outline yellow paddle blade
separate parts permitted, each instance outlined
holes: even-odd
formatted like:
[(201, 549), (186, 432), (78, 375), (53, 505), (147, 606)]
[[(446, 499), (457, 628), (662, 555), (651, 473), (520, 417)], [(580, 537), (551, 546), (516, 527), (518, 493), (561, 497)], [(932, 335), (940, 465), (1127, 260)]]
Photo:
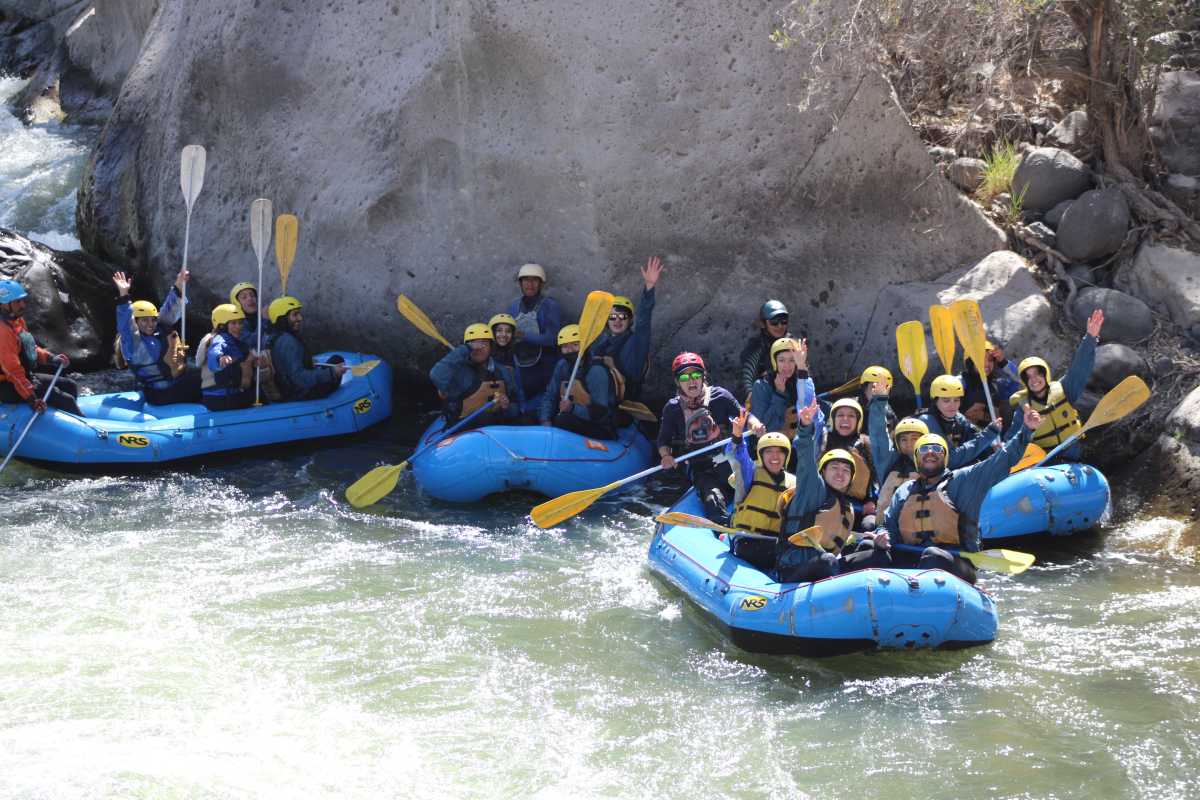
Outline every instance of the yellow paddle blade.
[(1011, 575), (1017, 575), (1027, 570), (1035, 561), (1035, 555), (1028, 553), (1004, 549), (992, 549), (978, 552), (958, 551), (960, 556), (970, 561), (977, 567)]
[(981, 313), (977, 301), (968, 299), (954, 301), (951, 307), (951, 312), (954, 330), (963, 345), (965, 354), (974, 364), (980, 375), (986, 374), (984, 361), (986, 352), (986, 335)]
[(626, 412), (636, 419), (649, 422), (658, 422), (657, 415), (644, 404), (634, 401), (624, 401), (619, 406), (620, 409)]
[(845, 383), (833, 389), (823, 393), (823, 396), (831, 396), (841, 394), (856, 388), (860, 385), (860, 377), (854, 377)]
[(901, 371), (913, 386), (915, 394), (921, 395), (921, 385), (928, 366), (928, 358), (924, 328), (920, 322), (914, 320), (902, 324), (896, 328), (897, 347)]
[(403, 293), (397, 297), (396, 306), (398, 311), (424, 334), (442, 343), (448, 348), (452, 348), (452, 344), (443, 337), (429, 318), (408, 298)]
[(579, 322), (581, 338), (580, 349), (581, 353), (589, 347), (604, 330), (613, 304), (614, 297), (611, 293), (600, 291), (593, 291), (588, 294)]
[(345, 496), (354, 508), (361, 508), (374, 504), (391, 492), (395, 487), (401, 474), (407, 465), (407, 460), (397, 465), (382, 465), (371, 470), (346, 489)]
[(655, 520), (665, 524), (700, 529), (706, 529), (728, 533), (747, 533), (737, 528), (721, 525), (702, 517), (682, 512), (672, 512), (668, 511), (658, 515)]
[(288, 278), (295, 257), (298, 238), (298, 218), (291, 214), (283, 214), (276, 217), (275, 234), (275, 254), (281, 282), (281, 294), (286, 295)]
[(930, 327), (936, 350), (943, 367), (943, 374), (951, 374), (956, 351), (956, 344), (953, 325), (953, 319), (949, 309), (940, 305), (934, 305), (929, 308)]
[(353, 365), (350, 369), (351, 374), (357, 377), (365, 376), (377, 367), (382, 362), (378, 359), (373, 359), (357, 364)]
[(1036, 465), (1046, 456), (1045, 451), (1039, 446), (1033, 443), (1029, 443), (1020, 461), (1010, 469), (1010, 475)]
[(620, 486), (620, 480), (598, 488), (575, 491), (544, 502), (533, 508), (530, 513), (534, 523), (540, 528), (550, 528), (571, 517), (585, 510), (604, 494)]
[(1150, 389), (1141, 378), (1135, 375), (1127, 377), (1101, 398), (1091, 415), (1083, 426), (1081, 432), (1121, 419), (1144, 403), (1150, 396)]
[(793, 534), (788, 538), (788, 542), (799, 547), (811, 547), (821, 551), (826, 550), (821, 542), (824, 533), (822, 528), (819, 525), (810, 527)]

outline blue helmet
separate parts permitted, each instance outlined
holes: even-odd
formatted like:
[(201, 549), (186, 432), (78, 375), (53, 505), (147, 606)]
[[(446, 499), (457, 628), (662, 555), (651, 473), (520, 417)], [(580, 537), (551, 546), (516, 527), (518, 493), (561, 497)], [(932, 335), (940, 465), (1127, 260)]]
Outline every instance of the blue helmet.
[(6, 304), (21, 299), (26, 298), (28, 295), (24, 287), (18, 282), (14, 280), (2, 280), (0, 283), (0, 304)]

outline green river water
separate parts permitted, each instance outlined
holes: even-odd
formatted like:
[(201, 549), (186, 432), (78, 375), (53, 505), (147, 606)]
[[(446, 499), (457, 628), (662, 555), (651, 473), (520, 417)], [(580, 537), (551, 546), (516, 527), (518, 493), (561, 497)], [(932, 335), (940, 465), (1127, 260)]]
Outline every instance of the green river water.
[(560, 529), (539, 531), (524, 519), (535, 498), (506, 498), (464, 509), (424, 499), (407, 475), (396, 492), (365, 514), (340, 499), (345, 486), (376, 463), (397, 460), (414, 432), (394, 426), (349, 442), (288, 450), (278, 457), (234, 458), (191, 471), (123, 477), (67, 476), (15, 463), (0, 488), (7, 515), (0, 541), (0, 789), (2, 797), (321, 797), (1200, 798), (1200, 575), (1174, 521), (1149, 519), (1062, 543), (1022, 577), (984, 575), (982, 583), (1000, 602), (1001, 632), (993, 646), (949, 653), (880, 653), (824, 660), (749, 655), (729, 646), (682, 597), (653, 578), (644, 566), (654, 513), (680, 491), (666, 481), (602, 503)]

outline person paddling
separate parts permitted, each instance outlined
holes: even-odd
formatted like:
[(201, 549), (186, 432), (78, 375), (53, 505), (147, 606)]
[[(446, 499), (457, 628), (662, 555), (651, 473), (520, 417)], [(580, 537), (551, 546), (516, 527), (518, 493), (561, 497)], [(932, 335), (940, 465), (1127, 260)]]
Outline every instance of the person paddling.
[[(338, 388), (348, 368), (345, 364), (314, 365), (311, 354), (301, 334), (304, 320), (301, 303), (296, 297), (286, 295), (273, 300), (268, 307), (268, 317), (271, 323), (271, 330), (266, 342), (275, 383), (283, 401), (320, 399), (330, 395)], [(340, 356), (333, 356), (330, 361), (341, 361)]]
[(494, 401), (493, 408), (477, 417), (472, 426), (477, 427), (519, 417), (523, 398), (521, 385), (513, 368), (495, 361), (491, 354), (494, 335), (488, 325), (474, 322), (465, 329), (462, 344), (454, 348), (432, 367), (428, 375), (444, 400), (444, 411), (448, 425), (469, 416), (490, 401)]
[(16, 280), (0, 280), (0, 403), (26, 403), (36, 412), (43, 412), (49, 406), (83, 417), (76, 401), (78, 389), (74, 381), (60, 377), (44, 402), (45, 389), (50, 385), (51, 378), (38, 373), (38, 367), (53, 361), (64, 366), (70, 365), (67, 354), (53, 354), (36, 344), (34, 337), (26, 328), (24, 317), (28, 294), (24, 287)]
[(642, 386), (648, 367), (651, 336), (651, 322), (655, 301), (655, 288), (663, 269), (661, 259), (652, 256), (641, 270), (644, 288), (636, 308), (629, 298), (615, 295), (605, 331), (591, 347), (589, 351), (592, 357), (619, 371), (623, 377), (625, 385), (624, 400), (639, 400)]
[[(623, 376), (615, 368), (594, 358), (588, 353), (580, 354), (581, 332), (579, 325), (572, 324), (561, 327), (557, 339), (562, 356), (556, 364), (548, 390), (543, 394), (539, 412), (539, 421), (544, 425), (551, 425), (589, 437), (612, 440), (617, 438), (615, 419), (616, 409), (623, 395)], [(576, 379), (568, 393), (566, 385), (578, 358), (580, 363)]]
[(190, 276), (185, 267), (178, 274), (174, 286), (169, 290), (160, 310), (147, 300), (132, 301), (130, 295), (131, 281), (122, 271), (113, 274), (113, 281), (118, 291), (116, 314), (118, 334), (118, 351), (120, 358), (133, 374), (147, 403), (157, 405), (200, 402), (201, 371), (186, 368), (186, 357), (178, 343), (178, 335), (171, 329), (181, 316), (183, 307), (180, 298), (183, 286)]

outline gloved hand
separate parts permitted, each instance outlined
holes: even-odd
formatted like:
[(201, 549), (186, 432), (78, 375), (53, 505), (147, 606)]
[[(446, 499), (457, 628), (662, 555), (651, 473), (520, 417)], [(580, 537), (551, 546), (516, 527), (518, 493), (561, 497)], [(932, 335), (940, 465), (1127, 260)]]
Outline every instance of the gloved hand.
[(35, 396), (28, 401), (31, 408), (35, 413), (40, 413), (46, 411), (47, 406), (44, 400)]
[(62, 364), (65, 367), (70, 364), (70, 360), (68, 356), (64, 353), (60, 353), (52, 357), (52, 360)]

